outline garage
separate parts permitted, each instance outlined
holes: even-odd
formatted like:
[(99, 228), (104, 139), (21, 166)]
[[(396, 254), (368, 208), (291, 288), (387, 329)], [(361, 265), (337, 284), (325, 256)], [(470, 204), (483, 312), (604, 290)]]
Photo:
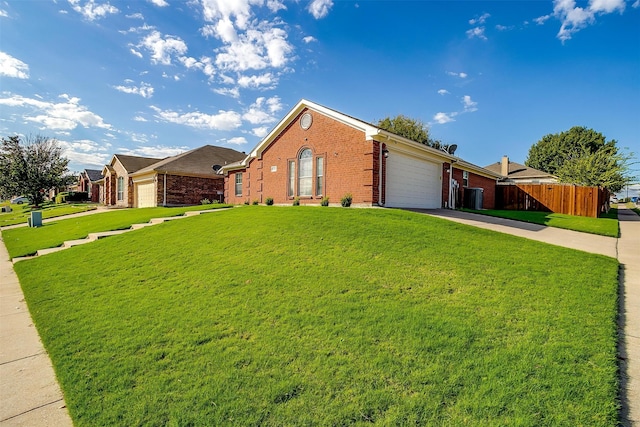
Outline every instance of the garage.
[(155, 184), (152, 182), (149, 183), (139, 184), (136, 185), (137, 195), (137, 207), (141, 208), (148, 207), (156, 207), (156, 199)]
[(434, 209), (441, 208), (442, 189), (441, 176), (441, 164), (409, 156), (400, 152), (392, 151), (386, 160), (386, 201), (385, 206), (389, 207)]

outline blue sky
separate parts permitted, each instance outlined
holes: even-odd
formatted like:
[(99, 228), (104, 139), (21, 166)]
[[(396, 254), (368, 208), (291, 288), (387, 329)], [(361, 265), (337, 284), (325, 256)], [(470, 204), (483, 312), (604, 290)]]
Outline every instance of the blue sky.
[(102, 167), (114, 153), (164, 157), (210, 143), (249, 152), (302, 97), (369, 122), (401, 114), (424, 121), (434, 138), (459, 146), (456, 155), (483, 167), (507, 155), (515, 162), (524, 162), (530, 146), (547, 134), (561, 132), (577, 125), (592, 128), (636, 153), (640, 152), (640, 0), (449, 1), (231, 0), (56, 0), (0, 1), (0, 135), (40, 135), (56, 138), (64, 148), (72, 170)]

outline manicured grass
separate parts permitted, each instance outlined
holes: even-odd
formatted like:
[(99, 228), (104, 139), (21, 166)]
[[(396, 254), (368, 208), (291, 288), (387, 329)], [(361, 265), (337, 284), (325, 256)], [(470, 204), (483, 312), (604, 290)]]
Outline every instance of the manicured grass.
[(18, 224), (26, 224), (31, 212), (37, 210), (42, 212), (42, 218), (45, 219), (77, 213), (96, 209), (96, 205), (86, 204), (61, 204), (57, 205), (53, 204), (47, 204), (40, 208), (36, 209), (27, 204), (15, 205), (6, 204), (12, 208), (12, 212), (0, 213), (0, 227)]
[(184, 425), (435, 425), (612, 426), (617, 420), (616, 308), (618, 263), (614, 259), (530, 241), (410, 212), (397, 210), (250, 206), (159, 225), (15, 264), (32, 315), (59, 377), (75, 426)]
[(464, 211), (491, 216), (512, 219), (532, 223), (553, 227), (588, 233), (613, 237), (618, 237), (619, 233), (619, 229), (617, 217), (608, 217), (594, 218), (546, 212), (503, 210), (481, 210), (461, 209)]
[(27, 227), (11, 229), (2, 231), (2, 237), (11, 258), (35, 254), (37, 250), (60, 246), (64, 241), (85, 238), (89, 233), (130, 228), (132, 224), (148, 222), (151, 218), (167, 217), (183, 215), (186, 211), (215, 209), (229, 206), (217, 203), (212, 205), (168, 208), (164, 207), (118, 210), (107, 212), (98, 213), (88, 216), (66, 219), (62, 218), (58, 221), (51, 222), (37, 228), (31, 228)]

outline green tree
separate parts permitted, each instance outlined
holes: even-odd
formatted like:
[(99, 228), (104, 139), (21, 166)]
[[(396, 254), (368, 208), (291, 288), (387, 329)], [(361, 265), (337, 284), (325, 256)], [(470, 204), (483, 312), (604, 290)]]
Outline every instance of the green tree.
[(62, 156), (62, 150), (57, 140), (38, 135), (33, 138), (29, 137), (23, 140), (18, 136), (3, 137), (0, 149), (0, 193), (5, 196), (16, 195), (24, 195), (29, 197), (31, 203), (38, 206), (42, 203), (45, 190), (66, 186), (73, 178), (69, 173), (68, 167), (69, 160)]
[(548, 134), (530, 148), (525, 164), (530, 167), (544, 171), (557, 176), (560, 182), (591, 186), (602, 186), (613, 192), (619, 191), (628, 178), (630, 162), (634, 154), (624, 154), (619, 151), (615, 140), (607, 141), (604, 135), (591, 129), (576, 126), (567, 131), (556, 134)]
[(387, 117), (378, 121), (378, 127), (416, 142), (430, 146), (434, 148), (446, 150), (449, 146), (449, 145), (433, 139), (429, 135), (429, 128), (421, 121), (417, 119), (413, 119), (403, 115), (399, 115), (393, 118)]

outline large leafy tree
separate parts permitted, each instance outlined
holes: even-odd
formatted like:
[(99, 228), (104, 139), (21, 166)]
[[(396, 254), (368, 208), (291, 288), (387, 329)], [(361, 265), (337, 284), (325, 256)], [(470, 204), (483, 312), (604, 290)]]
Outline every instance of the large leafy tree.
[(62, 187), (70, 183), (72, 178), (67, 167), (70, 160), (62, 156), (62, 149), (57, 140), (38, 135), (34, 137), (28, 137), (23, 140), (18, 136), (3, 137), (0, 147), (0, 192), (3, 196), (22, 195), (29, 197), (31, 203), (37, 206), (41, 204), (43, 200), (44, 192), (50, 189)]
[(379, 120), (377, 126), (380, 128), (414, 141), (430, 146), (434, 148), (446, 150), (449, 144), (445, 144), (438, 140), (432, 139), (429, 135), (429, 128), (421, 120), (410, 118), (403, 115), (399, 115), (393, 118), (389, 117)]
[(628, 179), (629, 165), (633, 154), (624, 154), (619, 151), (616, 140), (607, 141), (604, 135), (591, 129), (576, 126), (567, 131), (555, 134), (548, 134), (530, 148), (525, 164), (530, 167), (544, 171), (557, 176), (560, 182), (592, 186), (602, 186), (613, 192), (619, 191)]

